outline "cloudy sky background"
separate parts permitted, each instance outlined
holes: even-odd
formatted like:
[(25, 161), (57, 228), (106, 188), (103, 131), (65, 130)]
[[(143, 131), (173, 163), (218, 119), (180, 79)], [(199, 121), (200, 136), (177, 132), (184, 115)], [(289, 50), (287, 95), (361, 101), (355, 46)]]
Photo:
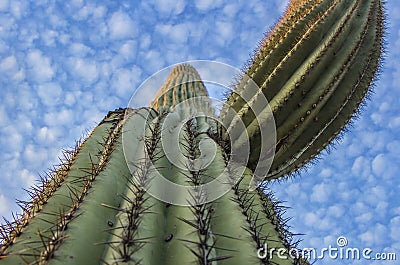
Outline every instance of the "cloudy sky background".
[[(77, 139), (95, 126), (109, 110), (126, 106), (133, 92), (146, 78), (166, 66), (193, 59), (215, 60), (241, 68), (263, 35), (274, 23), (285, 8), (287, 1), (230, 0), (205, 0), (193, 1), (175, 0), (153, 1), (96, 1), (92, 0), (48, 1), (0, 0), (0, 215), (11, 218), (11, 211), (19, 211), (14, 199), (27, 199), (24, 189), (31, 186), (37, 178), (58, 161), (62, 148), (72, 147)], [(400, 58), (400, 3), (391, 0), (386, 6), (388, 15), (387, 58), (370, 101), (354, 125), (332, 152), (324, 155), (317, 165), (309, 167), (308, 171), (290, 181), (272, 186), (277, 198), (292, 208), (287, 213), (294, 233), (304, 233), (300, 247), (322, 248), (336, 245), (337, 236), (346, 236), (350, 247), (370, 248), (377, 252), (395, 252), (400, 260), (400, 166), (400, 94), (400, 72), (398, 65)], [(315, 264), (396, 264), (393, 262), (374, 262), (324, 259)]]

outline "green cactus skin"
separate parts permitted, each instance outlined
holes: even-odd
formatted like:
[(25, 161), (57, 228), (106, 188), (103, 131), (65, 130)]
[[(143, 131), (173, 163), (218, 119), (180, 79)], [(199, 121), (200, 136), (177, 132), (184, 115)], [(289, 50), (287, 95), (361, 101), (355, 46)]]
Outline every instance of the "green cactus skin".
[[(282, 208), (260, 189), (249, 191), (248, 185), (253, 173), (248, 169), (239, 183), (233, 183), (227, 194), (215, 201), (201, 204), (200, 196), (193, 195), (199, 201), (188, 207), (169, 205), (154, 198), (145, 191), (148, 180), (154, 176), (154, 167), (173, 182), (185, 185), (197, 185), (208, 181), (219, 175), (227, 163), (228, 157), (223, 149), (219, 147), (217, 156), (207, 168), (197, 172), (188, 169), (179, 169), (168, 161), (163, 152), (160, 141), (161, 126), (167, 113), (166, 104), (153, 108), (129, 109), (110, 112), (67, 162), (57, 172), (62, 172), (63, 179), (55, 187), (52, 178), (36, 196), (21, 221), (17, 221), (9, 235), (7, 243), (2, 246), (1, 264), (121, 264), (234, 264), (306, 264), (303, 260), (280, 260), (276, 255), (271, 259), (260, 260), (257, 256), (257, 250), (266, 244), (271, 248), (293, 248), (289, 240), (291, 236), (286, 227), (282, 217)], [(199, 154), (199, 141), (212, 138), (203, 132), (213, 126), (205, 117), (187, 121), (179, 142), (186, 158), (195, 159)], [(140, 182), (134, 181), (125, 161), (121, 139), (122, 129), (136, 134), (135, 129), (147, 122), (146, 136), (130, 143), (124, 147), (132, 151), (127, 153), (136, 166), (135, 173)], [(174, 68), (166, 83), (171, 83), (177, 78), (199, 76), (194, 68), (186, 65)], [(191, 78), (174, 86), (173, 90), (194, 90), (189, 96), (206, 94), (204, 86), (199, 82), (194, 86)], [(42, 194), (46, 194), (46, 202), (36, 203)], [(180, 103), (179, 99), (170, 104)], [(175, 105), (169, 105), (171, 111)], [(236, 175), (233, 171), (228, 174)]]
[[(177, 66), (172, 69), (170, 74), (168, 78), (159, 90), (150, 106), (158, 110), (158, 112), (162, 112), (164, 110), (169, 110), (171, 106), (174, 106), (185, 99), (193, 97), (208, 97), (208, 93), (199, 75), (195, 69), (190, 65), (186, 64), (182, 64)], [(209, 107), (211, 110), (211, 106), (206, 106)]]
[(347, 1), (343, 0), (307, 1), (293, 1), (282, 19), (260, 45), (260, 49), (254, 56), (245, 74), (256, 82), (260, 89), (257, 93), (250, 96), (252, 100), (246, 101), (240, 96), (246, 92), (248, 79), (244, 78), (238, 83), (235, 91), (227, 100), (228, 105), (240, 114), (235, 119), (222, 112), (221, 117), (233, 128), (240, 118), (248, 127), (252, 153), (250, 157), (249, 166), (253, 171), (259, 160), (260, 136), (259, 127), (250, 108), (257, 102), (262, 94), (268, 99), (276, 123), (277, 137), (276, 152), (272, 166), (265, 178), (270, 179), (286, 176), (302, 167), (309, 161), (316, 157), (342, 130), (349, 121), (368, 92), (379, 65), (382, 49), (383, 23), (384, 19), (382, 1), (376, 0), (363, 0)]
[[(309, 264), (303, 259), (257, 258), (257, 250), (267, 244), (268, 250), (281, 248), (288, 250), (296, 246), (282, 216), (283, 209), (262, 186), (254, 190), (248, 190), (255, 166), (260, 160), (260, 129), (265, 121), (272, 118), (267, 116), (256, 119), (250, 108), (263, 94), (270, 103), (277, 126), (276, 154), (271, 170), (264, 173), (267, 180), (287, 175), (296, 170), (312, 159), (332, 141), (348, 122), (368, 92), (379, 63), (382, 50), (383, 22), (382, 0), (292, 0), (285, 14), (260, 46), (242, 80), (238, 82), (235, 92), (227, 100), (228, 105), (239, 113), (238, 117), (229, 116), (223, 109), (220, 117), (229, 128), (221, 128), (214, 120), (201, 117), (188, 120), (179, 136), (179, 143), (183, 156), (179, 162), (185, 168), (179, 168), (168, 160), (160, 142), (163, 123), (170, 112), (183, 119), (182, 113), (175, 112), (175, 106), (186, 99), (198, 96), (209, 97), (205, 87), (195, 69), (188, 65), (180, 65), (174, 68), (148, 108), (115, 110), (106, 116), (83, 143), (77, 144), (74, 150), (65, 152), (65, 161), (37, 186), (30, 191), (32, 201), (20, 203), (23, 213), (0, 227), (0, 264), (208, 264)], [(217, 177), (226, 167), (231, 187), (224, 196), (204, 204), (201, 189), (191, 193), (193, 201), (188, 207), (172, 205), (159, 201), (146, 192), (157, 171), (174, 183), (193, 186), (209, 182)], [(252, 147), (248, 167), (237, 183), (235, 169), (228, 166), (230, 148), (240, 142), (242, 135), (228, 143), (225, 136), (241, 121), (246, 125)], [(190, 163), (200, 155), (200, 143), (203, 139), (217, 143), (217, 154), (206, 169), (195, 171)], [(250, 96), (251, 100), (246, 102), (243, 98), (249, 92), (247, 75), (261, 88)], [(123, 147), (122, 137), (127, 131), (137, 138)], [(128, 155), (135, 169), (132, 173), (124, 157)], [(145, 136), (139, 136), (137, 128), (145, 125)], [(211, 108), (211, 103), (202, 105), (206, 114)]]
[[(23, 205), (24, 212), (21, 217), (14, 225), (1, 248), (2, 257), (8, 253), (14, 253), (2, 262), (6, 264), (22, 264), (34, 261), (41, 263), (49, 258), (66, 236), (66, 231), (74, 231), (73, 221), (82, 215), (89, 219), (82, 224), (75, 227), (84, 231), (93, 230), (94, 240), (100, 240), (98, 231), (106, 229), (108, 220), (115, 223), (113, 212), (107, 209), (98, 210), (99, 206), (97, 201), (103, 201), (112, 205), (118, 205), (120, 198), (116, 197), (117, 190), (125, 186), (129, 175), (129, 169), (123, 172), (126, 167), (123, 155), (118, 157), (113, 150), (120, 137), (124, 113), (123, 109), (110, 114), (97, 126), (91, 134), (65, 163), (56, 171), (51, 179), (43, 180), (42, 186), (33, 191), (33, 200)], [(92, 248), (92, 244), (88, 242), (87, 246), (79, 250), (83, 252), (82, 258), (88, 255), (98, 255)], [(96, 217), (109, 218), (103, 223)], [(120, 179), (115, 179), (113, 174), (121, 174)], [(89, 211), (83, 212), (86, 207), (93, 208)], [(81, 231), (80, 235), (89, 233)], [(84, 240), (92, 239), (87, 236)], [(76, 255), (68, 255), (72, 258)]]

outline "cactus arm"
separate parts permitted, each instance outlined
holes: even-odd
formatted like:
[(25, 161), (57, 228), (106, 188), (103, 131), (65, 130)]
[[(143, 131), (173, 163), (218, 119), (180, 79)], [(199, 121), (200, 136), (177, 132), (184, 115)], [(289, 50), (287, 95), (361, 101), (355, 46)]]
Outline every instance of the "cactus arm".
[[(359, 27), (363, 30), (357, 34), (361, 36), (351, 43), (351, 41), (345, 42), (337, 56), (345, 54), (346, 48), (352, 47), (343, 63), (343, 66), (337, 70), (334, 77), (330, 79), (326, 78), (330, 83), (324, 86), (328, 92), (324, 91), (314, 103), (308, 106), (308, 110), (304, 110), (305, 115), (296, 119), (302, 122), (296, 127), (288, 131), (293, 131), (285, 141), (285, 146), (277, 151), (276, 157), (270, 175), (271, 177), (281, 170), (284, 175), (292, 170), (300, 167), (318, 154), (344, 127), (355, 112), (369, 90), (370, 84), (373, 79), (375, 71), (370, 70), (378, 68), (381, 50), (382, 22), (381, 6), (378, 3), (371, 6), (367, 13), (368, 18), (366, 24)], [(302, 139), (298, 139), (301, 134)], [(279, 170), (276, 165), (280, 165)]]
[[(344, 102), (342, 107), (336, 111), (335, 116), (347, 115), (345, 122), (340, 122), (340, 120), (334, 119), (324, 123), (328, 126), (326, 130), (335, 131), (334, 135), (326, 135), (319, 133), (318, 137), (314, 137), (310, 143), (309, 148), (305, 149), (298, 160), (305, 161), (301, 164), (297, 165), (297, 169), (301, 167), (311, 159), (315, 157), (319, 153), (342, 131), (356, 113), (364, 98), (369, 93), (368, 89), (374, 77), (371, 74), (367, 69), (374, 68), (378, 68), (380, 60), (379, 58), (380, 54), (379, 53), (371, 52), (365, 65), (361, 72), (356, 72), (349, 76), (358, 77), (357, 80), (353, 80), (354, 89)], [(378, 20), (381, 20), (376, 29), (378, 34), (382, 36), (383, 34), (383, 25), (382, 21), (383, 15), (382, 13), (378, 15)], [(382, 50), (382, 44), (379, 40), (375, 40), (374, 46), (375, 46), (373, 50)], [(289, 168), (281, 172), (284, 174), (288, 173), (292, 170)], [(318, 121), (322, 123), (325, 122), (319, 118)], [(313, 132), (307, 131), (304, 133), (309, 134)], [(362, 86), (364, 89), (355, 89)], [(379, 10), (383, 10), (381, 6)], [(307, 129), (311, 131), (311, 128)]]
[[(337, 15), (345, 11), (349, 7), (343, 3), (347, 3), (344, 0), (340, 6), (336, 0), (323, 14), (319, 16), (315, 23), (311, 24), (297, 43), (286, 55), (267, 78), (261, 86), (260, 90), (252, 98), (249, 102), (244, 104), (239, 112), (240, 115), (236, 116), (231, 122), (230, 127), (236, 126), (240, 119), (247, 125), (250, 123), (257, 123), (253, 114), (252, 116), (250, 106), (257, 104), (257, 100), (262, 96), (261, 93), (265, 95), (269, 101), (270, 107), (274, 113), (276, 122), (280, 122), (280, 120), (285, 118), (276, 114), (278, 110), (287, 105), (289, 97), (294, 97), (296, 93), (301, 95), (303, 91), (299, 89), (297, 84), (302, 80), (312, 83), (319, 75), (320, 71), (323, 67), (318, 68), (315, 75), (310, 75), (309, 71), (310, 65), (325, 54), (327, 49), (335, 36), (330, 36), (325, 40), (326, 48), (316, 46), (322, 39), (323, 32), (321, 26), (322, 22), (327, 28), (336, 22), (336, 28), (340, 28), (341, 24), (335, 20)], [(270, 85), (271, 88), (279, 88), (276, 94), (268, 87), (268, 95), (265, 90), (266, 85)], [(256, 137), (259, 132), (248, 131), (251, 135)], [(293, 112), (282, 111), (282, 116)], [(349, 12), (354, 11), (354, 8), (347, 10)], [(311, 78), (305, 78), (307, 73)], [(303, 88), (308, 89), (307, 83)], [(281, 129), (277, 123), (277, 130)], [(275, 95), (272, 97), (270, 96), (270, 92)], [(331, 14), (336, 11), (336, 16)], [(309, 61), (307, 61), (307, 57), (311, 57)], [(294, 108), (289, 105), (288, 108)], [(299, 100), (293, 102), (298, 103)]]
[[(363, 9), (357, 12), (354, 6), (350, 11), (348, 15), (344, 16), (337, 26), (330, 39), (324, 44), (323, 53), (319, 53), (311, 57), (309, 64), (314, 66), (310, 69), (307, 69), (306, 72), (298, 74), (291, 83), (294, 83), (305, 88), (300, 91), (294, 90), (286, 94), (282, 93), (281, 99), (277, 99), (277, 103), (273, 103), (276, 107), (275, 116), (280, 118), (275, 120), (277, 125), (277, 138), (281, 139), (285, 137), (285, 143), (287, 147), (301, 135), (303, 141), (307, 141), (310, 135), (302, 134), (302, 128), (313, 128), (317, 129), (319, 127), (313, 125), (316, 119), (322, 112), (323, 107), (325, 115), (328, 109), (336, 109), (338, 104), (346, 97), (349, 85), (343, 85), (343, 79), (347, 77), (353, 77), (350, 73), (353, 70), (357, 71), (358, 68), (353, 67), (354, 62), (361, 59), (359, 54), (363, 55), (362, 48), (367, 49), (372, 48), (364, 43), (366, 32), (369, 27), (366, 19), (359, 19), (373, 14), (367, 9)], [(283, 159), (289, 159), (298, 149), (279, 148), (282, 146), (278, 146), (277, 155), (281, 160), (276, 160), (275, 164), (284, 163)], [(283, 114), (278, 105), (282, 105), (287, 104), (289, 108), (300, 109), (292, 114)], [(316, 79), (308, 76), (311, 70), (320, 78)], [(341, 42), (335, 42), (336, 38), (341, 38), (347, 41)], [(361, 36), (358, 38), (348, 38), (348, 36)], [(329, 66), (333, 71), (325, 71)], [(346, 22), (352, 18), (352, 24)], [(300, 102), (299, 106), (295, 106), (296, 102)], [(329, 99), (330, 104), (326, 104)], [(285, 151), (285, 156), (281, 154)], [(334, 66), (331, 62), (335, 62)]]
[[(288, 11), (282, 20), (290, 20), (286, 23), (279, 23), (267, 39), (262, 41), (259, 51), (246, 73), (260, 88), (265, 90), (268, 84), (268, 93), (264, 93), (270, 102), (274, 95), (279, 92), (282, 85), (289, 79), (291, 74), (296, 70), (312, 51), (316, 46), (322, 37), (325, 28), (321, 28), (320, 22), (325, 21), (328, 15), (332, 13), (333, 9), (338, 6), (338, 1), (328, 1), (312, 1), (312, 6), (313, 12), (301, 12), (305, 17), (296, 21), (291, 21), (292, 13)], [(239, 96), (248, 89), (248, 80), (243, 79), (238, 85), (231, 97), (227, 99), (227, 103), (238, 112), (246, 105), (246, 101)], [(223, 111), (220, 116), (230, 122), (233, 117), (225, 117)], [(326, 22), (334, 23), (333, 18)], [(342, 2), (340, 11), (344, 10)], [(310, 38), (310, 32), (315, 34)], [(298, 54), (294, 51), (301, 51)], [(296, 28), (291, 27), (296, 24)], [(256, 95), (252, 93), (251, 97)], [(291, 57), (295, 54), (295, 58)], [(296, 8), (291, 9), (296, 10)]]
[[(324, 8), (316, 18), (307, 18), (312, 22), (305, 27), (297, 42), (287, 53), (271, 71), (265, 68), (265, 79), (260, 89), (249, 101), (240, 103), (238, 93), (234, 93), (228, 101), (233, 101), (234, 108), (239, 109), (239, 115), (235, 117), (230, 117), (222, 112), (221, 117), (231, 121), (230, 126), (235, 127), (240, 118), (248, 127), (252, 152), (250, 156), (249, 167), (253, 170), (259, 161), (260, 147), (260, 127), (264, 125), (259, 123), (250, 107), (258, 102), (263, 95), (268, 99), (277, 125), (277, 152), (268, 179), (277, 178), (292, 172), (314, 157), (333, 139), (331, 136), (340, 132), (328, 130), (330, 122), (342, 124), (338, 127), (342, 129), (356, 109), (352, 108), (343, 108), (344, 102), (351, 103), (354, 99), (359, 106), (360, 99), (353, 98), (345, 101), (342, 95), (351, 95), (356, 85), (358, 95), (365, 95), (378, 67), (382, 46), (382, 30), (376, 30), (383, 27), (382, 8), (382, 1), (366, 0), (358, 1), (324, 1), (314, 4)], [(358, 71), (365, 71), (365, 82), (359, 85), (357, 81), (350, 82)], [(247, 82), (238, 83), (238, 91), (246, 91)], [(372, 63), (360, 65), (359, 61), (367, 62), (370, 54), (375, 54)], [(333, 113), (338, 109), (349, 110), (348, 114), (342, 111), (340, 116)], [(249, 74), (254, 75), (257, 68), (250, 67)], [(260, 54), (254, 64), (262, 65)], [(238, 144), (247, 136), (243, 134), (237, 139)], [(328, 122), (328, 127), (323, 124), (317, 120), (324, 120)], [(274, 49), (284, 49), (283, 46), (277, 45)], [(315, 133), (305, 134), (306, 129)], [(315, 136), (321, 140), (310, 140)], [(288, 148), (293, 144), (296, 148)], [(299, 3), (292, 0), (291, 4)], [(309, 17), (314, 13), (310, 12)]]
[[(51, 181), (45, 184), (43, 191), (33, 198), (30, 209), (24, 213), (23, 217), (18, 221), (17, 228), (22, 227), (18, 237), (13, 238), (13, 243), (2, 247), (2, 254), (6, 256), (3, 264), (20, 264), (49, 259), (55, 250), (55, 246), (63, 239), (63, 233), (69, 220), (73, 217), (80, 203), (79, 201), (85, 197), (88, 189), (97, 176), (99, 169), (110, 154), (108, 148), (116, 139), (116, 132), (118, 129), (118, 124), (121, 120), (123, 116), (123, 112), (112, 113), (101, 122), (99, 126), (95, 128), (91, 134), (78, 150), (76, 155), (60, 170), (56, 172)], [(104, 140), (105, 135), (109, 135)]]

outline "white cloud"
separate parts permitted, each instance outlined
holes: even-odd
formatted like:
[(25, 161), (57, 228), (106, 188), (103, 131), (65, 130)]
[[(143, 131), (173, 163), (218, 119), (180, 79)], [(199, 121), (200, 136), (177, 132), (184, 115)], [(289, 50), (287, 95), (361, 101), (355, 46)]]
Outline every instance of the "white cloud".
[(139, 41), (141, 50), (145, 50), (149, 49), (150, 45), (152, 41), (151, 36), (149, 34), (145, 33), (144, 34), (140, 36)]
[(399, 238), (398, 237), (400, 234), (400, 216), (396, 216), (390, 220), (390, 237), (394, 240), (398, 241)]
[(332, 177), (333, 173), (333, 170), (330, 168), (324, 168), (319, 174), (320, 177), (324, 178), (328, 178)]
[(382, 114), (378, 113), (373, 113), (372, 115), (371, 113), (371, 117), (370, 115), (372, 121), (376, 124), (374, 125), (381, 125), (382, 123), (383, 121), (384, 123), (384, 116)]
[(165, 64), (164, 58), (160, 52), (156, 50), (149, 50), (149, 51), (143, 54), (141, 54), (142, 58), (145, 59), (146, 63), (145, 65), (145, 69), (152, 73), (161, 69)]
[(138, 45), (136, 41), (134, 40), (128, 40), (120, 45), (119, 48), (115, 47), (118, 53), (114, 55), (110, 63), (106, 62), (103, 63), (102, 68), (102, 75), (103, 77), (106, 72), (106, 74), (109, 78), (117, 68), (118, 69), (122, 67), (127, 67), (127, 65), (131, 65), (137, 59)]
[(395, 177), (394, 174), (395, 176), (396, 163), (392, 163), (395, 162), (390, 160), (392, 160), (389, 155), (384, 154), (380, 154), (376, 155), (372, 162), (372, 170), (376, 177), (390, 179)]
[(382, 102), (379, 107), (379, 111), (381, 112), (385, 112), (389, 110), (390, 110), (390, 104), (387, 102)]
[(26, 111), (28, 111), (30, 115), (34, 114), (38, 105), (38, 99), (34, 90), (32, 90), (30, 86), (28, 84), (24, 83), (20, 85), (19, 84), (18, 90), (15, 94), (16, 98), (15, 96), (16, 103), (21, 110)]
[(14, 126), (20, 131), (22, 131), (29, 135), (31, 134), (33, 130), (33, 126), (30, 115), (28, 114), (20, 114), (15, 118), (16, 123)]
[(184, 11), (186, 4), (184, 0), (165, 0), (161, 1), (156, 1), (153, 3), (155, 6), (156, 12), (157, 12), (165, 16), (179, 15), (180, 14)]
[(19, 69), (18, 68), (17, 60), (16, 60), (15, 56), (11, 55), (3, 59), (0, 63), (0, 71), (3, 72), (14, 72)]
[(124, 57), (124, 60), (133, 62), (133, 60), (136, 56), (137, 50), (137, 42), (134, 40), (130, 40), (122, 44), (119, 50), (119, 55)]
[(0, 11), (4, 11), (3, 12), (7, 10), (9, 7), (9, 0), (4, 0), (0, 1)]
[(373, 216), (371, 212), (366, 212), (368, 213), (364, 213), (360, 215), (355, 218), (355, 221), (359, 223), (363, 223), (365, 224), (369, 222), (373, 219)]
[(26, 12), (28, 8), (28, 3), (24, 1), (18, 0), (12, 0), (14, 1), (10, 1), (10, 11), (16, 18), (20, 19), (25, 12), (26, 14)]
[(41, 38), (46, 46), (53, 46), (55, 45), (57, 40), (59, 37), (59, 33), (53, 30), (47, 30), (41, 33)]
[(400, 116), (396, 117), (394, 117), (390, 120), (389, 124), (389, 128), (399, 128), (400, 126)]
[(227, 45), (233, 39), (235, 35), (234, 34), (233, 25), (229, 22), (217, 21), (216, 24), (216, 31), (218, 32), (219, 38), (216, 40), (222, 45)]
[(55, 127), (49, 127), (45, 126), (41, 128), (40, 128), (37, 133), (36, 136), (37, 141), (41, 144), (47, 146), (51, 145), (57, 138), (61, 134), (59, 129)]
[[(48, 159), (48, 156), (44, 149), (36, 146), (32, 144), (29, 144), (25, 146), (23, 153), (23, 157), (25, 162), (36, 166), (42, 164), (42, 161)], [(26, 175), (25, 178), (27, 178)]]
[(386, 160), (384, 155), (382, 154), (380, 154), (376, 156), (372, 162), (372, 171), (377, 175), (382, 175), (386, 169)]
[(69, 48), (71, 54), (76, 57), (84, 57), (88, 55), (90, 52), (90, 54), (93, 52), (91, 48), (90, 48), (84, 44), (83, 43), (79, 43), (75, 42), (76, 43), (72, 43)]
[(370, 166), (369, 160), (362, 156), (358, 156), (354, 161), (351, 170), (354, 175), (356, 175), (360, 176), (360, 175), (364, 176), (368, 174), (370, 170)]
[(231, 3), (226, 5), (225, 5), (223, 9), (223, 13), (227, 16), (232, 17), (236, 17), (237, 12), (238, 12), (240, 7), (238, 3)]
[(88, 86), (96, 82), (99, 76), (99, 70), (97, 65), (96, 62), (87, 59), (79, 58), (70, 58), (68, 63), (69, 63), (71, 74), (75, 76), (75, 78), (77, 77), (82, 81), (84, 81), (83, 86)]
[(89, 15), (90, 15), (93, 9), (93, 6), (91, 5), (86, 5), (79, 9), (79, 11), (75, 14), (75, 18), (79, 20), (83, 20), (87, 19)]
[(76, 100), (74, 94), (70, 92), (68, 92), (64, 94), (64, 104), (65, 104), (70, 107), (74, 105), (76, 102)]
[(93, 14), (94, 18), (99, 19), (104, 17), (107, 11), (107, 8), (104, 6), (96, 6), (93, 11)]
[(376, 216), (378, 218), (383, 218), (381, 219), (386, 218), (389, 207), (389, 202), (388, 204), (387, 199), (386, 197), (384, 201), (380, 201), (376, 204), (375, 211), (377, 213)]
[(385, 242), (387, 237), (388, 231), (387, 227), (382, 224), (378, 223), (369, 228), (369, 230), (363, 233), (359, 236), (361, 240), (362, 243), (366, 246), (371, 246), (375, 244), (377, 243), (375, 242)]
[(292, 183), (292, 184), (288, 186), (285, 190), (287, 193), (297, 197), (297, 196), (301, 195), (302, 192), (300, 188), (300, 184), (298, 183)]
[[(0, 127), (2, 127), (2, 128), (9, 124), (9, 119), (8, 117), (5, 109), (4, 106), (0, 106)], [(2, 132), (1, 130), (0, 133)]]
[(186, 45), (191, 30), (190, 27), (191, 27), (189, 23), (183, 23), (174, 25), (170, 24), (166, 24), (158, 25), (157, 24), (156, 31), (161, 33), (165, 38), (171, 41), (173, 45), (178, 46), (178, 47)]
[(23, 169), (20, 173), (19, 175), (24, 185), (28, 187), (33, 186), (34, 183), (35, 185), (36, 175), (30, 172), (26, 169)]
[(195, 3), (196, 8), (202, 11), (209, 11), (218, 7), (222, 4), (223, 4), (223, 1), (221, 0), (196, 0)]
[(1, 147), (2, 146), (6, 146), (9, 153), (10, 152), (18, 152), (22, 150), (23, 146), (23, 138), (21, 134), (15, 127), (9, 125), (7, 126), (2, 128), (2, 133), (3, 137), (0, 138)]
[(77, 8), (79, 8), (83, 6), (84, 0), (71, 0), (70, 3), (72, 5)]
[(332, 205), (334, 206), (330, 206), (327, 211), (328, 215), (332, 216), (336, 218), (341, 218), (345, 212), (345, 210), (342, 205)]
[(110, 37), (113, 39), (123, 39), (132, 38), (136, 36), (137, 32), (137, 26), (130, 17), (129, 15), (121, 11), (120, 11), (113, 13), (113, 14), (108, 22), (108, 25), (110, 33)]
[(37, 50), (32, 50), (34, 51), (30, 51), (27, 55), (27, 60), (28, 70), (30, 74), (29, 78), (39, 83), (43, 82), (47, 82), (51, 80), (53, 78), (55, 71), (52, 66), (51, 64), (51, 60), (50, 58), (43, 55), (41, 51)]
[(54, 106), (58, 105), (63, 102), (62, 101), (61, 94), (62, 96), (62, 88), (56, 83), (45, 83), (38, 86), (38, 91), (37, 91), (42, 103), (47, 106)]
[(138, 84), (138, 80), (141, 73), (139, 68), (134, 68), (129, 70), (127, 69), (118, 69), (113, 75), (111, 83), (112, 83), (112, 90), (116, 92), (116, 94), (122, 98), (128, 98), (132, 95)]
[(0, 16), (0, 21), (1, 25), (0, 30), (0, 36), (14, 35), (15, 33), (15, 18), (8, 14), (4, 14), (6, 15)]
[(7, 216), (5, 215), (9, 216), (10, 203), (5, 195), (1, 194), (0, 195), (0, 216)]
[(304, 217), (304, 221), (306, 225), (311, 227), (315, 225), (318, 221), (319, 223), (320, 218), (317, 214), (313, 213), (306, 213)]
[(348, 144), (347, 152), (348, 150), (347, 154), (351, 157), (355, 157), (360, 156), (361, 158), (364, 150), (363, 146), (360, 145), (355, 142)]
[(313, 187), (313, 191), (311, 195), (311, 201), (313, 201), (321, 203), (325, 202), (329, 200), (332, 193), (330, 186), (325, 183), (320, 183), (322, 184), (318, 184)]
[(12, 81), (14, 84), (23, 81), (25, 78), (25, 72), (20, 67), (18, 63), (17, 59), (14, 55), (10, 55), (0, 61), (0, 76), (4, 75), (10, 80), (10, 84)]
[(351, 207), (352, 213), (355, 214), (362, 214), (366, 212), (371, 212), (372, 210), (362, 202), (360, 201), (356, 201)]
[(370, 196), (365, 197), (366, 200), (364, 201), (369, 201), (370, 203), (374, 205), (378, 203), (379, 202), (385, 202), (387, 198), (387, 195), (385, 189), (380, 185), (378, 186), (370, 187), (370, 188), (367, 192)]
[(372, 231), (367, 231), (365, 232), (359, 236), (363, 243), (365, 244), (372, 245), (374, 241), (374, 235)]
[(44, 122), (49, 126), (61, 126), (71, 124), (73, 124), (73, 113), (71, 109), (69, 109), (63, 108), (58, 111), (54, 111), (49, 113), (44, 114)]
[(334, 226), (332, 220), (332, 219), (325, 217), (323, 218), (321, 218), (316, 224), (316, 226), (319, 230), (324, 231), (332, 231), (332, 229)]
[(5, 54), (8, 50), (9, 52), (10, 47), (7, 45), (5, 41), (0, 39), (0, 54)]

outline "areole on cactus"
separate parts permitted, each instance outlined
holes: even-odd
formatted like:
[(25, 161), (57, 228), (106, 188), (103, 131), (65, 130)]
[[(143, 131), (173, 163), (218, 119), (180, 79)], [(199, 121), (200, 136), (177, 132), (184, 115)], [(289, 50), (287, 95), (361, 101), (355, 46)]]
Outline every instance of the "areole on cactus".
[[(287, 176), (317, 156), (339, 133), (347, 124), (367, 94), (380, 63), (384, 27), (383, 2), (378, 0), (292, 0), (282, 18), (262, 42), (258, 51), (251, 60), (247, 69), (228, 98), (218, 118), (215, 114), (205, 86), (195, 68), (185, 64), (176, 66), (148, 107), (137, 109), (128, 108), (111, 111), (82, 143), (66, 154), (65, 162), (37, 187), (33, 188), (31, 202), (20, 202), (23, 213), (15, 220), (0, 226), (0, 264), (249, 264), (309, 264), (301, 255), (296, 257), (288, 254), (296, 245), (282, 218), (282, 209), (263, 185), (255, 189), (248, 189), (254, 174), (261, 176), (264, 181)], [(276, 143), (264, 153), (261, 133), (271, 119), (276, 125)], [(216, 180), (220, 175), (224, 175), (225, 194), (209, 201), (210, 193), (201, 186)], [(234, 159), (233, 150), (240, 149), (245, 141), (249, 141), (249, 158), (242, 167), (232, 167), (229, 161)], [(171, 182), (189, 188), (186, 193), (176, 193), (153, 182), (160, 175)], [(263, 246), (269, 247), (263, 250), (285, 249), (287, 259), (277, 255), (257, 255)], [(165, 128), (171, 120), (181, 122), (181, 127), (175, 138)], [(186, 206), (152, 196), (153, 191), (180, 199)], [(211, 158), (203, 156), (205, 150), (212, 146), (215, 152)], [(185, 115), (193, 112), (202, 114), (188, 119)], [(260, 103), (264, 97), (269, 101), (269, 107)], [(250, 88), (254, 83), (260, 88), (255, 90)], [(178, 148), (179, 152), (172, 152), (172, 148)], [(271, 168), (263, 166), (269, 161)]]

